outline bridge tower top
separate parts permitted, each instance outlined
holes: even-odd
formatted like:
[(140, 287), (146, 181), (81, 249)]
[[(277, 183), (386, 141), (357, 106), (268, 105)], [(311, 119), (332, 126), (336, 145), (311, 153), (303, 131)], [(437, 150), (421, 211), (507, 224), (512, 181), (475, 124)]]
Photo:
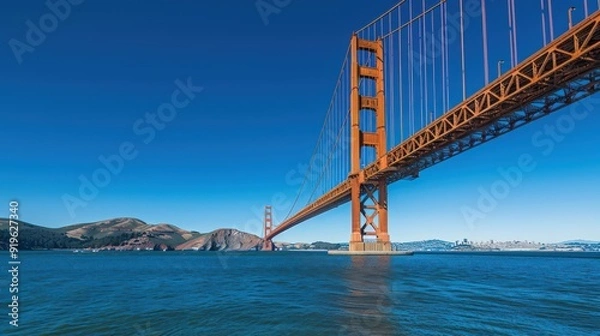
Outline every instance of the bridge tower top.
[(271, 233), (272, 229), (272, 206), (268, 205), (266, 207), (265, 205), (264, 218), (264, 237), (268, 236)]
[[(361, 170), (361, 148), (370, 147), (375, 149), (376, 157), (385, 159), (386, 147), (386, 131), (384, 69), (384, 49), (382, 40), (372, 41), (361, 39), (353, 34), (351, 42), (351, 175), (358, 175)], [(361, 118), (369, 113), (374, 114), (376, 122), (376, 130), (365, 130), (362, 120), (367, 118)], [(374, 94), (363, 94), (360, 88), (368, 86), (368, 81), (374, 82)], [(363, 59), (361, 63), (359, 55), (362, 51), (369, 54), (366, 65)], [(386, 163), (382, 162), (385, 169)]]

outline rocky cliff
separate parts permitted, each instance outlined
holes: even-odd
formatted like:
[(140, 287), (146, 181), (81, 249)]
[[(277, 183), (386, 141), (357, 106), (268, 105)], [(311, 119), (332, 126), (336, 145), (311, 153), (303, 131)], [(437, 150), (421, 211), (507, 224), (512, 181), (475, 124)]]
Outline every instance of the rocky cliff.
[(219, 229), (184, 243), (176, 247), (177, 250), (219, 251), (244, 251), (255, 250), (261, 247), (262, 243), (262, 239), (255, 235), (246, 233), (233, 229)]

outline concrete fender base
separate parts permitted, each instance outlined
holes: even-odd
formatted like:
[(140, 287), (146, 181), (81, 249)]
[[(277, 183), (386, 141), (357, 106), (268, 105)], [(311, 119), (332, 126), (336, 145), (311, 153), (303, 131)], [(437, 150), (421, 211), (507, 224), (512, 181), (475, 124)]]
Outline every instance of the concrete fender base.
[(411, 256), (415, 253), (411, 251), (347, 251), (333, 250), (328, 251), (328, 255), (342, 255), (365, 256)]

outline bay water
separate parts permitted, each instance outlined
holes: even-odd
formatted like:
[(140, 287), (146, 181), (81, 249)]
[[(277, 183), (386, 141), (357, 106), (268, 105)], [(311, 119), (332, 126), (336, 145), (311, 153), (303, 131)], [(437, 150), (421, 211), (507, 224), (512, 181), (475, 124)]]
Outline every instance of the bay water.
[[(1, 335), (244, 335), (600, 335), (600, 253), (473, 253), (419, 254), (408, 257), (366, 257), (330, 256), (323, 252), (251, 252), (245, 253), (189, 252), (118, 252), (74, 253), (70, 251), (42, 251), (38, 252), (21, 252), (19, 274), (19, 327), (9, 326), (10, 278), (6, 270), (0, 280), (2, 307)], [(10, 269), (7, 255), (5, 269)]]

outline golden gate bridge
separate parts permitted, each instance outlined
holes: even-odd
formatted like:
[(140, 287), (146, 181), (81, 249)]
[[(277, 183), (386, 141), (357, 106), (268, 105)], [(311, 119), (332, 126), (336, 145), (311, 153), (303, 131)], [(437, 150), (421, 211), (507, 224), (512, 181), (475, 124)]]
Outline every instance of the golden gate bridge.
[[(286, 218), (275, 227), (271, 206), (265, 207), (264, 250), (272, 250), (274, 237), (309, 219), (346, 203), (351, 202), (349, 251), (392, 251), (388, 228), (387, 186), (400, 180), (417, 178), (420, 171), (550, 114), (597, 92), (600, 87), (600, 1), (577, 0), (569, 1), (537, 0), (517, 2), (513, 0), (403, 0), (352, 35), (322, 128), (311, 158), (308, 171)], [(575, 22), (575, 10), (583, 18)]]

